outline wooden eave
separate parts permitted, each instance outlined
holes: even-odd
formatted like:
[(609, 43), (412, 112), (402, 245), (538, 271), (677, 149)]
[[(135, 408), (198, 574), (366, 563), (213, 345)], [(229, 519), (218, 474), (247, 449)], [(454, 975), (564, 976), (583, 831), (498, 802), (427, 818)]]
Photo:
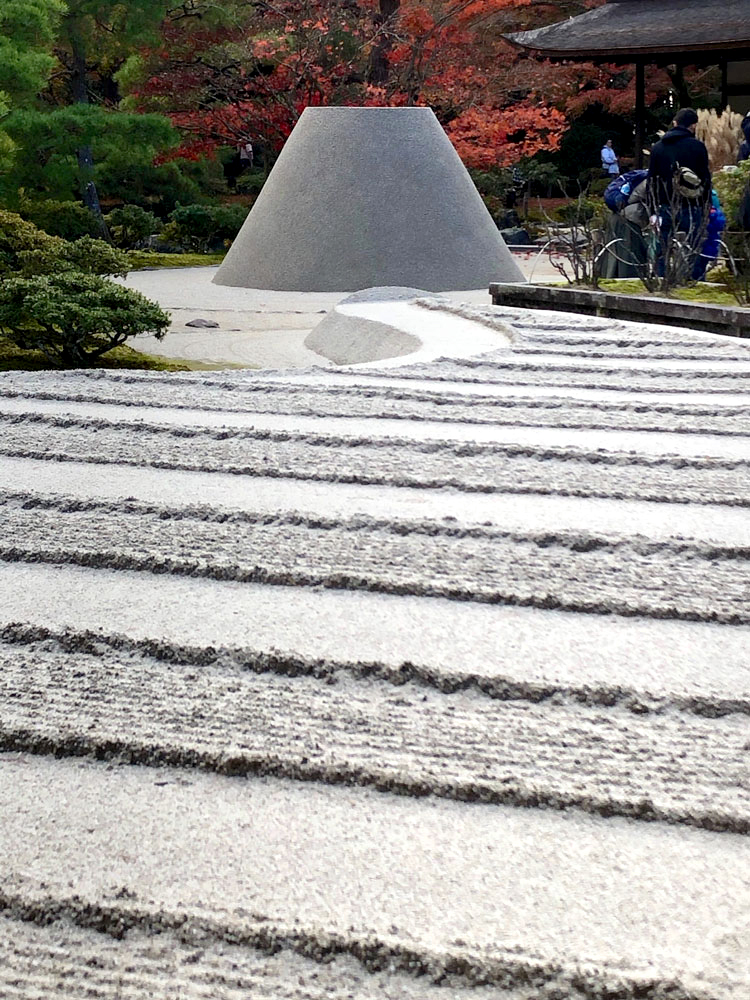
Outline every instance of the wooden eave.
[(510, 43), (539, 57), (560, 60), (629, 63), (639, 59), (650, 62), (716, 62), (718, 57), (741, 59), (750, 58), (750, 0), (621, 0), (612, 2), (578, 16), (542, 28), (504, 35)]

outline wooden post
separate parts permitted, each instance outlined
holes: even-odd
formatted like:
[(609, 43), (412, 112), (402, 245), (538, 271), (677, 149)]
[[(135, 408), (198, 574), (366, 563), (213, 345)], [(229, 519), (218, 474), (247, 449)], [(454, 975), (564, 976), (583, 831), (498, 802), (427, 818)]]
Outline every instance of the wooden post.
[(637, 169), (643, 168), (644, 162), (643, 148), (645, 140), (645, 65), (643, 61), (637, 59), (635, 63), (636, 87), (635, 126), (636, 164)]
[(726, 57), (720, 61), (721, 79), (721, 99), (720, 110), (722, 111), (727, 107), (729, 102), (728, 93), (728, 63)]

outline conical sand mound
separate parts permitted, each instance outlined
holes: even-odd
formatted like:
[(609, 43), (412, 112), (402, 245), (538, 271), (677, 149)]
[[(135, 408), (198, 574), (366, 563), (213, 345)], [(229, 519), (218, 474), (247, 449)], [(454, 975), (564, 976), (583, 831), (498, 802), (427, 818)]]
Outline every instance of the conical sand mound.
[(479, 288), (494, 280), (524, 280), (461, 161), (432, 111), (424, 108), (335, 108), (306, 108), (286, 144), (263, 189), (214, 280), (222, 285), (296, 291), (351, 291), (374, 286), (409, 285), (433, 291)]

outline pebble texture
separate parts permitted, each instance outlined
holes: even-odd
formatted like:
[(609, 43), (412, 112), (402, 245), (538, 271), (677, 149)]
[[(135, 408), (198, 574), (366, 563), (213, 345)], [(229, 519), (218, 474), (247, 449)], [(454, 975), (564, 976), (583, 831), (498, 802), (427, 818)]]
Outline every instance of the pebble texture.
[(333, 371), (188, 373), (6, 373), (0, 380), (0, 997), (41, 997), (391, 1000), (745, 1000), (750, 988), (750, 418), (748, 345), (709, 336), (514, 310), (465, 308), (461, 315), (512, 331), (508, 345), (480, 357)]
[(524, 280), (461, 161), (430, 108), (397, 108), (309, 107), (304, 110), (251, 211), (213, 281), (220, 285), (294, 291), (351, 292), (376, 286), (412, 286), (433, 291), (487, 287), (491, 280)]

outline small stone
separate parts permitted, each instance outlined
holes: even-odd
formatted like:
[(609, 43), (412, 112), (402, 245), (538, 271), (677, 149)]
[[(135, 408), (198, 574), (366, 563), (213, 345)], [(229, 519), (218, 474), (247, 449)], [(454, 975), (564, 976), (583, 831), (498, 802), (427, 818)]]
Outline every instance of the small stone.
[(219, 328), (219, 323), (212, 320), (197, 318), (186, 323), (185, 327), (210, 328)]

